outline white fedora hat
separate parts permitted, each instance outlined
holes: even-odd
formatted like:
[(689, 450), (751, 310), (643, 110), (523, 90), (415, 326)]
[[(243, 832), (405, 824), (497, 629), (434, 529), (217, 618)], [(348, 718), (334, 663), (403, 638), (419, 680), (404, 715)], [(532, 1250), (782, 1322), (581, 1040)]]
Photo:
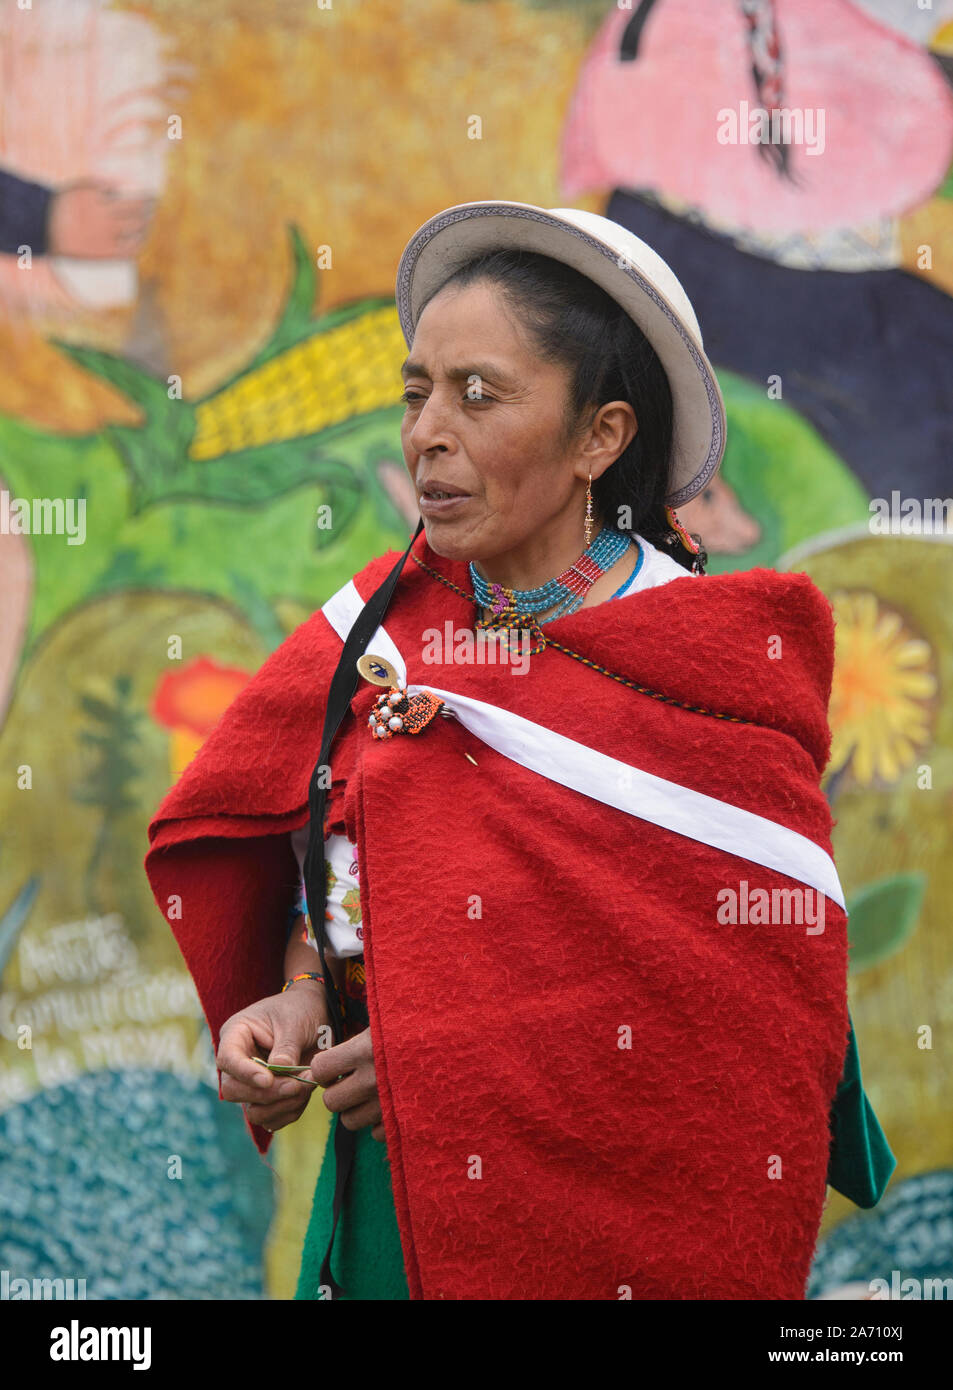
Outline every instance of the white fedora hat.
[(406, 344), (410, 347), (419, 315), (428, 300), (461, 264), (487, 249), (511, 248), (537, 252), (569, 265), (602, 287), (634, 320), (654, 348), (666, 372), (673, 397), (675, 433), (667, 505), (678, 506), (702, 490), (714, 475), (723, 456), (726, 430), (724, 404), (715, 374), (704, 352), (700, 329), (689, 299), (670, 267), (644, 242), (614, 222), (599, 215), (572, 208), (545, 209), (516, 201), (471, 202), (448, 208), (428, 220), (412, 235), (401, 256), (397, 271), (396, 302)]

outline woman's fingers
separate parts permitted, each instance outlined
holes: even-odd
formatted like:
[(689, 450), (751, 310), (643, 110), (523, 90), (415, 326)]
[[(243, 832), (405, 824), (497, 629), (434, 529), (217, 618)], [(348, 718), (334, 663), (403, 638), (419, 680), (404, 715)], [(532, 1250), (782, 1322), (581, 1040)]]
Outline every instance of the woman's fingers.
[(333, 1047), (319, 1050), (310, 1062), (312, 1077), (321, 1087), (331, 1087), (340, 1075), (353, 1071), (363, 1064), (372, 1061), (372, 1051), (370, 1030), (368, 1029)]
[(346, 1129), (356, 1130), (377, 1124), (383, 1119), (379, 1103), (376, 1098), (352, 1108), (346, 1110), (341, 1113), (340, 1122)]
[[(250, 1122), (273, 1132), (298, 1119), (308, 1104), (313, 1087), (308, 1066), (327, 1016), (324, 994), (299, 986), (297, 994), (293, 991), (263, 999), (229, 1018), (222, 1028), (216, 1058), (221, 1074), (221, 1093), (224, 1100), (243, 1104)], [(276, 1075), (255, 1058), (267, 1058), (269, 1062), (301, 1067), (302, 1077)]]
[(326, 1088), (323, 1092), (322, 1098), (327, 1108), (333, 1112), (341, 1112), (377, 1098), (376, 1075), (372, 1066), (366, 1065), (360, 1067), (354, 1072)]
[(299, 1119), (306, 1107), (307, 1101), (280, 1105), (264, 1104), (245, 1104), (244, 1108), (250, 1122), (274, 1132)]
[(382, 1119), (374, 1065), (370, 1030), (367, 1029), (335, 1047), (318, 1052), (311, 1062), (311, 1075), (324, 1089), (321, 1099), (329, 1110), (340, 1114), (341, 1123), (346, 1128), (355, 1130), (371, 1125), (379, 1125)]
[[(239, 1083), (245, 1083), (260, 1090), (272, 1089), (274, 1078), (268, 1070), (252, 1060), (262, 1045), (270, 1049), (273, 1041), (273, 1032), (265, 1026), (263, 1020), (257, 1020), (254, 1030), (248, 1018), (242, 1015), (235, 1015), (224, 1024), (221, 1032), (216, 1060), (218, 1068)], [(227, 1095), (225, 1099), (239, 1099), (238, 1095)]]
[(238, 1080), (224, 1072), (222, 1079), (222, 1099), (232, 1102), (270, 1105), (286, 1099), (295, 1099), (304, 1092), (309, 1092), (315, 1088), (289, 1078), (278, 1077), (258, 1066), (258, 1070), (269, 1078), (267, 1094), (262, 1086)]

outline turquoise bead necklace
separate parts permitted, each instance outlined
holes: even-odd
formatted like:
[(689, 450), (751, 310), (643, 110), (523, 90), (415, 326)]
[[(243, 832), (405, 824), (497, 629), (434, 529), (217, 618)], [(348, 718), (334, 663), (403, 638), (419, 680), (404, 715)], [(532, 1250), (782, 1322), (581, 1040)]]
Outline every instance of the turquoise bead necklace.
[(628, 535), (604, 525), (593, 541), (576, 561), (557, 577), (534, 589), (516, 590), (484, 580), (471, 560), (469, 570), (475, 597), (480, 605), (492, 613), (496, 623), (501, 626), (516, 626), (519, 617), (542, 612), (558, 604), (556, 611), (541, 622), (547, 623), (577, 610), (582, 604), (592, 584), (612, 567), (627, 550), (631, 539)]

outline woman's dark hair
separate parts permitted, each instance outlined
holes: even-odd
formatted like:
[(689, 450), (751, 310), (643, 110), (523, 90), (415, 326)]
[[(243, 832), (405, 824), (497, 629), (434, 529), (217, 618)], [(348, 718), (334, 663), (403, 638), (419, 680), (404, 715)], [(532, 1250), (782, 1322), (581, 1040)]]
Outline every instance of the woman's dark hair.
[(564, 426), (564, 440), (569, 443), (600, 405), (618, 399), (631, 404), (638, 423), (636, 435), (611, 466), (592, 485), (594, 509), (604, 523), (620, 530), (637, 533), (664, 550), (686, 568), (704, 568), (708, 556), (702, 548), (697, 557), (688, 551), (665, 517), (673, 434), (673, 407), (668, 378), (655, 351), (633, 320), (605, 290), (571, 267), (541, 254), (512, 248), (485, 252), (459, 268), (440, 288), (462, 288), (483, 280), (497, 285), (541, 360), (569, 368), (570, 382)]

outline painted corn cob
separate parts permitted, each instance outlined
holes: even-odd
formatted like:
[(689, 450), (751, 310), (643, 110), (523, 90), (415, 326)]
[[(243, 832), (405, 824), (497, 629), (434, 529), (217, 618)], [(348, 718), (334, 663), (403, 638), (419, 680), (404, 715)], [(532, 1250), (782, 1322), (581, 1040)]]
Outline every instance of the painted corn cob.
[(107, 380), (140, 406), (144, 418), (138, 426), (107, 426), (132, 481), (132, 512), (175, 499), (202, 499), (260, 506), (307, 482), (320, 484), (335, 509), (337, 537), (356, 510), (368, 486), (383, 496), (384, 490), (376, 474), (372, 482), (356, 470), (342, 439), (367, 425), (376, 412), (392, 410), (399, 419), (402, 386), (399, 369), (406, 350), (393, 298), (368, 297), (312, 318), (316, 273), (307, 247), (296, 228), (289, 227), (294, 269), (289, 295), (270, 339), (247, 365), (231, 379), (201, 399), (187, 400), (170, 391), (169, 382), (155, 377), (125, 359), (92, 348), (51, 340), (81, 365)]
[(333, 326), (323, 326), (310, 337), (249, 371), (195, 406), (196, 429), (188, 451), (192, 459), (205, 459), (315, 433), (393, 403), (400, 391), (398, 368), (406, 349), (395, 305), (391, 303)]

